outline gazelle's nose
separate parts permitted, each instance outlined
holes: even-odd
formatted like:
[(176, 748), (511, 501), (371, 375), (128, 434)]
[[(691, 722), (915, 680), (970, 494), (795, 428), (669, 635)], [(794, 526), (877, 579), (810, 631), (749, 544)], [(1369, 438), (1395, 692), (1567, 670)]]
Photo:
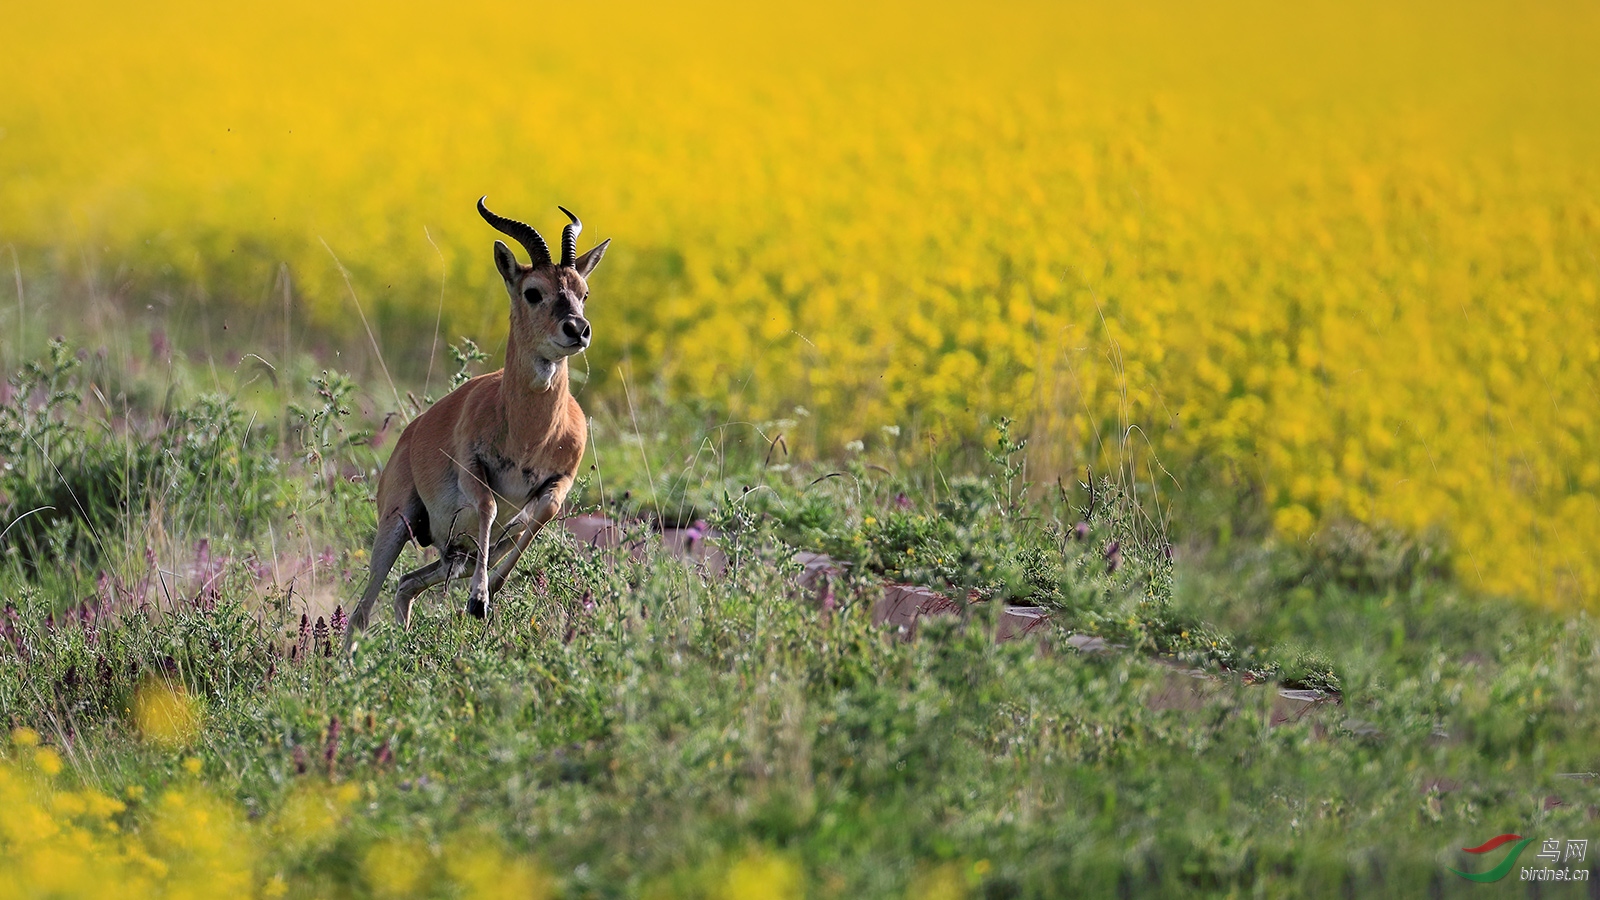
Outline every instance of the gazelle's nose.
[(590, 324), (587, 320), (581, 317), (571, 317), (562, 322), (562, 331), (569, 341), (587, 345), (591, 337), (592, 331)]

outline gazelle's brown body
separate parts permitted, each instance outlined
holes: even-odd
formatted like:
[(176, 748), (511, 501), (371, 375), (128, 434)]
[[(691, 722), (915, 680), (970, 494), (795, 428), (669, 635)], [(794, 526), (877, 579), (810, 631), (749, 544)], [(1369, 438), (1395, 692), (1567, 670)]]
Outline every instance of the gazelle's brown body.
[(583, 312), (588, 293), (586, 278), (604, 255), (609, 240), (578, 257), (574, 248), (581, 224), (574, 216), (564, 231), (562, 260), (553, 263), (542, 238), (528, 225), (491, 214), (480, 199), (479, 211), (494, 227), (518, 239), (533, 258), (532, 265), (521, 265), (504, 242), (494, 242), (495, 261), (512, 302), (505, 368), (473, 379), (431, 406), (404, 430), (377, 486), (378, 528), (372, 551), (370, 582), (351, 617), (349, 639), (369, 622), (372, 607), (398, 555), (408, 541), (439, 548), (440, 560), (401, 577), (394, 601), (397, 622), (408, 626), (411, 602), (421, 590), (469, 574), (468, 613), (485, 617), (490, 601), (539, 529), (558, 514), (583, 457), (587, 435), (585, 415), (568, 390), (568, 357), (588, 347), (591, 331)]

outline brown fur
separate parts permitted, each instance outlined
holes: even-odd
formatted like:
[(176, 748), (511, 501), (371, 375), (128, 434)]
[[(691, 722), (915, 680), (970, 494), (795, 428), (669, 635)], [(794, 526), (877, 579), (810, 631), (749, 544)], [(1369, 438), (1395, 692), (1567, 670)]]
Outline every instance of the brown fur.
[[(588, 292), (586, 278), (602, 257), (610, 241), (603, 242), (577, 259), (575, 267), (520, 264), (502, 242), (495, 242), (495, 260), (512, 302), (505, 368), (471, 380), (430, 407), (405, 428), (377, 485), (378, 521), (367, 588), (351, 616), (347, 645), (370, 620), (371, 610), (393, 564), (408, 540), (439, 547), (440, 560), (401, 577), (394, 601), (397, 621), (408, 628), (411, 600), (423, 590), (465, 574), (470, 562), (468, 612), (486, 617), (491, 599), (540, 528), (558, 514), (583, 457), (587, 437), (586, 416), (569, 390), (567, 357), (588, 347), (589, 326), (583, 315)], [(524, 292), (537, 289), (538, 302), (529, 302)]]

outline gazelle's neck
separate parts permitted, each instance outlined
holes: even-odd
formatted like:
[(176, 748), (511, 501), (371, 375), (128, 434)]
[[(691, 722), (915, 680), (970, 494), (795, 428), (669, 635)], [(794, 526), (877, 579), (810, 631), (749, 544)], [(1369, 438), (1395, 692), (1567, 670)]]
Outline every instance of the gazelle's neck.
[(566, 394), (568, 385), (568, 365), (566, 360), (551, 361), (536, 357), (523, 359), (516, 367), (508, 360), (506, 371), (508, 379), (521, 392), (535, 394)]
[(524, 393), (565, 395), (568, 385), (568, 364), (565, 358), (553, 361), (542, 358), (533, 349), (521, 346), (514, 326), (508, 338), (505, 372), (506, 387), (514, 387), (519, 394)]
[(522, 352), (513, 333), (508, 345), (507, 359), (500, 387), (509, 432), (514, 444), (535, 445), (544, 443), (550, 435), (551, 423), (559, 421), (569, 396), (569, 372), (567, 359), (547, 360), (532, 352)]

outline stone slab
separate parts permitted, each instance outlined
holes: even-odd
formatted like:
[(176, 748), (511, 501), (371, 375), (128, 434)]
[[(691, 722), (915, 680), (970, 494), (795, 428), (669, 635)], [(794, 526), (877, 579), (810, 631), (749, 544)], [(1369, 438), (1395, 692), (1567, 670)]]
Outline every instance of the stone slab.
[[(882, 584), (882, 593), (871, 605), (873, 623), (892, 625), (904, 639), (913, 637), (918, 623), (926, 617), (962, 615), (974, 599), (958, 600), (928, 586), (893, 582)], [(1215, 699), (1224, 686), (1215, 673), (1158, 657), (1173, 670), (1146, 699), (1146, 705), (1153, 710), (1197, 711)], [(666, 553), (691, 562), (710, 574), (719, 575), (727, 570), (730, 561), (711, 530), (671, 528), (659, 532)], [(643, 559), (647, 541), (638, 536), (630, 539), (621, 523), (601, 515), (587, 514), (566, 518), (560, 523), (579, 541), (605, 551), (625, 550), (635, 559)], [(833, 608), (835, 586), (845, 577), (849, 566), (821, 553), (800, 550), (792, 559), (802, 567), (796, 583), (827, 611)], [(1270, 706), (1270, 724), (1274, 726), (1302, 721), (1322, 707), (1340, 705), (1339, 695), (1323, 690), (1276, 688)], [(1041, 607), (1008, 605), (1001, 611), (995, 635), (997, 642), (1015, 640), (1037, 632), (1048, 633), (1049, 612)], [(1085, 654), (1104, 654), (1126, 649), (1124, 644), (1109, 642), (1097, 635), (1071, 634), (1065, 644)], [(1379, 736), (1377, 728), (1354, 719), (1346, 719), (1343, 728), (1362, 736)]]

